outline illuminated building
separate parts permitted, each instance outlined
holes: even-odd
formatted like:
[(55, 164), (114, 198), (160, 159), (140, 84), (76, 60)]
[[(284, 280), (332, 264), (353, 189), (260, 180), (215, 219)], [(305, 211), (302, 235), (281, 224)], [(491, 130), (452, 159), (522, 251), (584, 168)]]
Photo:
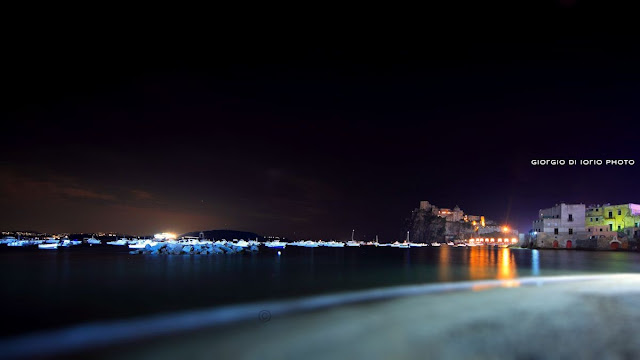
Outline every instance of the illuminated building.
[(605, 204), (602, 206), (596, 205), (589, 206), (586, 210), (585, 220), (586, 224), (587, 232), (596, 235), (606, 233), (623, 233), (628, 236), (637, 238), (640, 237), (640, 205), (630, 203), (628, 204), (615, 205)]
[(480, 221), (484, 222), (484, 216), (479, 216), (464, 214), (464, 211), (460, 209), (460, 207), (456, 205), (453, 210), (446, 208), (439, 208), (432, 204), (428, 201), (420, 201), (420, 209), (423, 210), (429, 211), (433, 214), (443, 218), (449, 222), (455, 222), (462, 221), (467, 222)]
[(518, 238), (518, 231), (509, 227), (505, 231), (505, 225), (500, 225), (490, 220), (486, 220), (484, 216), (468, 215), (456, 205), (453, 209), (443, 208), (439, 208), (427, 201), (420, 201), (420, 210), (425, 211), (442, 218), (446, 219), (445, 230), (445, 239), (448, 241), (459, 241), (480, 235), (485, 235), (492, 234), (498, 236), (492, 236), (495, 238), (504, 236), (505, 234), (511, 237)]

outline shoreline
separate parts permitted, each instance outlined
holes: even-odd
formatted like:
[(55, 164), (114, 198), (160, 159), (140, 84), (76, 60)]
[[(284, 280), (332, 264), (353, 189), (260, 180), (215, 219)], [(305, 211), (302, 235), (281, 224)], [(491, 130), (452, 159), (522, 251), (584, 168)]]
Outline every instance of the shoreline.
[[(311, 331), (325, 331), (313, 324), (321, 322), (325, 315), (331, 317), (337, 313), (352, 312), (361, 313), (361, 308), (378, 308), (377, 313), (397, 312), (399, 304), (421, 300), (427, 303), (438, 303), (435, 307), (406, 308), (409, 313), (416, 311), (438, 316), (440, 306), (447, 306), (452, 298), (461, 307), (462, 313), (469, 313), (486, 294), (492, 294), (510, 291), (508, 298), (520, 300), (523, 291), (533, 297), (544, 299), (566, 293), (567, 289), (619, 283), (633, 283), (640, 293), (640, 275), (630, 274), (613, 274), (609, 275), (596, 275), (518, 278), (506, 280), (488, 280), (392, 287), (327, 295), (313, 296), (292, 300), (246, 304), (117, 321), (80, 325), (63, 329), (4, 339), (0, 341), (1, 358), (10, 358), (39, 356), (50, 357), (86, 354), (120, 357), (129, 354), (156, 354), (158, 348), (184, 348), (183, 342), (189, 343), (203, 336), (207, 341), (200, 345), (190, 344), (189, 348), (199, 348), (199, 352), (238, 346), (228, 333), (228, 329), (242, 329), (241, 333), (234, 336), (253, 338), (256, 346), (269, 348), (269, 341), (261, 340), (261, 333), (266, 328), (289, 323), (298, 325), (279, 329), (285, 338), (282, 343), (285, 348), (289, 347), (288, 337), (299, 337), (304, 331), (294, 329), (300, 326), (311, 327)], [(361, 320), (358, 316), (349, 321), (327, 324), (323, 326), (358, 326)], [(362, 331), (373, 331), (371, 335), (375, 335), (375, 329), (364, 326)], [(309, 335), (309, 346), (313, 345), (313, 336)], [(514, 302), (508, 302), (497, 307), (508, 305), (513, 306)], [(256, 332), (256, 335), (242, 335), (247, 332)], [(290, 350), (295, 352), (298, 347), (294, 346)], [(42, 346), (33, 348), (36, 343)], [(270, 354), (271, 349), (262, 355)], [(478, 311), (471, 311), (476, 316)], [(393, 322), (394, 318), (385, 320)]]
[[(640, 345), (635, 338), (640, 328), (640, 309), (636, 306), (640, 296), (640, 275), (613, 275), (585, 281), (561, 281), (540, 286), (506, 287), (417, 295), (367, 303), (350, 304), (323, 310), (272, 318), (267, 323), (254, 320), (223, 329), (214, 329), (112, 349), (100, 354), (101, 358), (136, 359), (209, 358), (262, 359), (425, 359), (548, 359), (629, 359), (640, 352)], [(84, 353), (93, 356), (97, 352)]]

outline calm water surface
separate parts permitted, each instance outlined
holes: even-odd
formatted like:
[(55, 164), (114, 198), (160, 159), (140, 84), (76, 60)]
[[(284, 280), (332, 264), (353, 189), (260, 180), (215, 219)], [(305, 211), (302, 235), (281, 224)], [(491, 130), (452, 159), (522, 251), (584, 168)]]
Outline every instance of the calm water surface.
[(385, 247), (339, 248), (287, 248), (278, 255), (276, 250), (262, 248), (260, 253), (235, 255), (203, 256), (129, 255), (127, 251), (103, 248), (68, 249), (53, 251), (3, 249), (0, 253), (0, 264), (2, 336), (58, 327), (83, 322), (144, 315), (211, 306), (387, 286), (487, 279), (506, 279), (529, 276), (630, 272), (640, 272), (640, 253), (510, 249), (489, 247), (460, 248), (444, 246), (439, 248), (422, 248), (402, 249)]

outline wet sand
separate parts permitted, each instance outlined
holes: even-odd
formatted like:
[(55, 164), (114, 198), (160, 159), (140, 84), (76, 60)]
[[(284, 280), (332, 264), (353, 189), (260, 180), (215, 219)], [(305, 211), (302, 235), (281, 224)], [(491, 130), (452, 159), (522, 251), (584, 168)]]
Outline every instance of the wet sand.
[(228, 326), (131, 344), (124, 346), (76, 354), (80, 357), (111, 359), (372, 359), (636, 359), (640, 357), (640, 275), (611, 275), (594, 280), (527, 286), (520, 286), (518, 281), (505, 281), (501, 287), (476, 286), (474, 290), (420, 295), (341, 306), (310, 312), (259, 318)]

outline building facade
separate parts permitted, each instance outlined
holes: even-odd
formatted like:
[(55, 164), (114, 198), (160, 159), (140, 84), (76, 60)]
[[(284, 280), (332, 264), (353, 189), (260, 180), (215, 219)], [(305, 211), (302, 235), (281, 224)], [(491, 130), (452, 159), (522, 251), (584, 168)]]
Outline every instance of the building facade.
[(586, 208), (584, 204), (568, 204), (562, 203), (550, 208), (540, 210), (538, 214), (538, 219), (533, 222), (534, 238), (534, 243), (536, 247), (545, 248), (575, 248), (578, 239), (583, 239), (588, 237), (585, 225), (585, 212)]
[(614, 233), (623, 234), (630, 238), (636, 238), (640, 237), (640, 205), (630, 203), (628, 204), (614, 205), (606, 204), (589, 206), (586, 210), (586, 228), (589, 233), (595, 235), (609, 233)]

